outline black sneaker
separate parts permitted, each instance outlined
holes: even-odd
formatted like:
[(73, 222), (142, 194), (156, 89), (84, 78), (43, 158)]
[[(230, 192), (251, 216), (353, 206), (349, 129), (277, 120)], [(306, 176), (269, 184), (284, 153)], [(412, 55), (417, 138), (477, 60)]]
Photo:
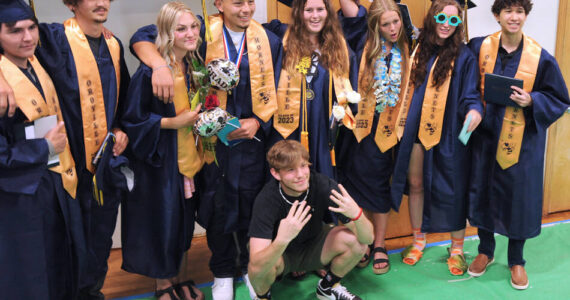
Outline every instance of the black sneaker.
[(316, 295), (319, 300), (361, 300), (361, 298), (355, 295), (350, 292), (343, 286), (339, 282), (332, 287), (326, 288), (321, 287), (322, 278), (317, 285)]

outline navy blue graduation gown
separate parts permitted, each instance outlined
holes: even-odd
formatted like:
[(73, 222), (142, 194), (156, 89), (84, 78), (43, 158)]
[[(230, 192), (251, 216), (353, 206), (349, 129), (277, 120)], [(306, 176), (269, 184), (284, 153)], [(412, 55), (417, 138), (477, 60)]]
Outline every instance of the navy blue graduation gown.
[[(353, 147), (347, 156), (347, 165), (344, 177), (342, 183), (350, 194), (360, 206), (369, 211), (381, 213), (388, 213), (391, 207), (390, 188), (390, 179), (393, 169), (393, 159), (395, 150), (397, 146), (383, 153), (379, 149), (374, 139), (380, 114), (375, 111), (372, 126), (370, 134), (359, 143), (351, 132), (350, 137), (350, 143)], [(343, 30), (347, 41), (357, 55), (358, 59), (357, 66), (360, 66), (360, 62), (362, 58), (365, 44), (367, 37), (367, 13), (365, 8), (360, 5), (357, 17), (347, 18), (339, 11), (339, 17), (343, 26)], [(359, 70), (355, 71), (358, 77)]]
[[(310, 84), (311, 89), (315, 92), (315, 96), (313, 100), (308, 100), (307, 105), (309, 144), (309, 150), (311, 167), (319, 173), (323, 174), (333, 179), (337, 179), (337, 170), (333, 167), (329, 147), (329, 136), (331, 132), (329, 120), (329, 70), (319, 63), (316, 77), (315, 75)], [(342, 126), (339, 129), (337, 141), (336, 145), (341, 147), (335, 147), (336, 160), (339, 171), (345, 158), (342, 146), (345, 138), (348, 134), (352, 135), (351, 131)], [(283, 38), (288, 25), (280, 22), (278, 19), (263, 25), (281, 38)], [(348, 47), (350, 65), (349, 78), (353, 87), (356, 87), (357, 67), (355, 54)], [(271, 135), (271, 145), (284, 138), (278, 131), (273, 128)], [(300, 119), (298, 128), (286, 138), (300, 141), (301, 119)], [(333, 104), (336, 100), (336, 95), (333, 87)], [(300, 110), (300, 117), (302, 116), (302, 107)]]
[(23, 129), (22, 125), (27, 119), (18, 108), (15, 116), (11, 118), (6, 116), (0, 119), (0, 266), (4, 275), (0, 277), (0, 289), (5, 299), (73, 299), (77, 290), (79, 259), (84, 251), (84, 244), (80, 220), (70, 216), (79, 214), (80, 210), (78, 203), (64, 190), (61, 175), (48, 170), (47, 165), (49, 151), (46, 139), (21, 140), (16, 132)]
[[(516, 239), (526, 239), (534, 237), (540, 233), (542, 216), (544, 156), (547, 128), (562, 115), (570, 103), (567, 89), (556, 60), (546, 50), (542, 48), (536, 79), (531, 93), (532, 105), (523, 109), (526, 124), (518, 163), (503, 171), (496, 160), (497, 146), (506, 107), (487, 102), (485, 119), (473, 134), (473, 161), (472, 182), (469, 195), (469, 220), (472, 225)], [(518, 68), (522, 51), (518, 51), (502, 70), (501, 57), (497, 56), (494, 73), (510, 77), (514, 77)], [(484, 37), (471, 39), (469, 46), (478, 58)]]
[[(265, 155), (269, 145), (269, 139), (272, 128), (272, 121), (264, 122), (255, 115), (252, 110), (249, 65), (246, 46), (239, 69), (240, 75), (240, 81), (228, 96), (226, 109), (228, 113), (240, 119), (247, 118), (256, 118), (261, 126), (255, 136), (262, 141), (260, 143), (254, 139), (244, 140), (235, 146), (229, 147), (218, 141), (215, 149), (216, 153), (217, 163), (206, 164), (196, 177), (197, 184), (200, 188), (198, 215), (198, 222), (207, 229), (211, 222), (220, 222), (220, 220), (210, 220), (214, 213), (214, 195), (218, 192), (224, 193), (224, 211), (222, 212), (225, 231), (227, 233), (248, 229), (254, 199), (265, 183), (268, 171)], [(270, 45), (275, 76), (275, 86), (277, 87), (281, 68), (282, 50), (281, 41), (276, 35), (265, 29)], [(156, 35), (156, 25), (148, 25), (138, 30), (131, 39), (131, 51), (133, 44), (139, 41), (147, 41), (154, 42)], [(238, 55), (233, 43), (229, 43), (230, 58), (234, 58)], [(200, 50), (201, 57), (205, 57), (206, 51), (206, 43), (202, 43)], [(201, 36), (204, 41), (204, 26), (202, 26)]]
[[(445, 109), (440, 143), (424, 153), (423, 170), (424, 200), (424, 208), (422, 226), (422, 232), (448, 232), (462, 229), (466, 226), (468, 188), (471, 162), (469, 145), (473, 145), (473, 141), (469, 141), (468, 146), (463, 145), (458, 138), (467, 113), (473, 108), (483, 115), (483, 107), (477, 87), (479, 76), (479, 70), (476, 59), (466, 46), (462, 46), (461, 51), (455, 61)], [(428, 77), (427, 75), (421, 86), (415, 88), (398, 154), (396, 158), (391, 191), (392, 199), (395, 207), (399, 208), (406, 184), (410, 157), (413, 145), (416, 141)], [(426, 75), (430, 72), (434, 61), (435, 55), (427, 62)]]
[(125, 111), (122, 120), (130, 141), (134, 156), (131, 163), (135, 176), (136, 185), (122, 205), (122, 235), (123, 267), (126, 271), (140, 274), (154, 278), (169, 278), (177, 276), (183, 254), (189, 248), (194, 228), (195, 197), (186, 200), (184, 196), (183, 175), (179, 174), (178, 161), (177, 130), (160, 129), (161, 118), (177, 116), (173, 103), (166, 104), (153, 96), (151, 82), (152, 70), (142, 63), (130, 82)]
[[(104, 206), (99, 206), (93, 199), (93, 174), (86, 169), (81, 106), (75, 61), (62, 24), (53, 23), (51, 24), (40, 24), (40, 31), (41, 47), (37, 48), (36, 55), (52, 79), (58, 94), (73, 157), (75, 161), (79, 181), (76, 197), (80, 204), (88, 253), (80, 287), (91, 286), (104, 277), (107, 270), (107, 261), (112, 243), (112, 235), (114, 231), (119, 204), (123, 196), (122, 192), (115, 190), (104, 190)], [(118, 105), (117, 100), (118, 88), (116, 82), (115, 71), (106, 42), (101, 40), (97, 62), (102, 84), (108, 130), (121, 126), (119, 121), (123, 108), (123, 104), (127, 91), (130, 78), (123, 56), (123, 49), (121, 43), (121, 79)]]

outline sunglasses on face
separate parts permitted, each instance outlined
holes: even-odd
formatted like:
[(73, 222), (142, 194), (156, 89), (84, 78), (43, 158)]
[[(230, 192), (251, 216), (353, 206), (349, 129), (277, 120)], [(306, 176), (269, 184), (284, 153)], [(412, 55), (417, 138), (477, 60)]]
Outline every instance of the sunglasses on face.
[(462, 23), (462, 21), (460, 17), (456, 15), (453, 15), (449, 16), (446, 14), (442, 12), (434, 16), (436, 23), (443, 24), (445, 24), (448, 20), (450, 26), (454, 26), (455, 27)]

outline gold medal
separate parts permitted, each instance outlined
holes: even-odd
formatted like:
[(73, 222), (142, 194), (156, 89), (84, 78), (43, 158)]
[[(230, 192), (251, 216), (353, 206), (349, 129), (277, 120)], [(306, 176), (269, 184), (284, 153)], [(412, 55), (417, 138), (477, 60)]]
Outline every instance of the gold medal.
[(315, 96), (315, 94), (313, 90), (309, 88), (307, 88), (306, 91), (306, 99), (309, 100), (313, 100)]

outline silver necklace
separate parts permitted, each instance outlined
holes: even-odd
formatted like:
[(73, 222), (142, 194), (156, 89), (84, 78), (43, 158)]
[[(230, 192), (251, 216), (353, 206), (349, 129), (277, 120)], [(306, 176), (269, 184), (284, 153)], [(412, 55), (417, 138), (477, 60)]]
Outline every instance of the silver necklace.
[[(289, 205), (293, 205), (293, 203), (288, 200), (285, 196), (282, 191), (281, 183), (279, 183), (279, 191), (281, 196)], [(302, 202), (306, 200), (309, 193), (309, 188), (308, 188), (304, 197), (300, 202)]]

